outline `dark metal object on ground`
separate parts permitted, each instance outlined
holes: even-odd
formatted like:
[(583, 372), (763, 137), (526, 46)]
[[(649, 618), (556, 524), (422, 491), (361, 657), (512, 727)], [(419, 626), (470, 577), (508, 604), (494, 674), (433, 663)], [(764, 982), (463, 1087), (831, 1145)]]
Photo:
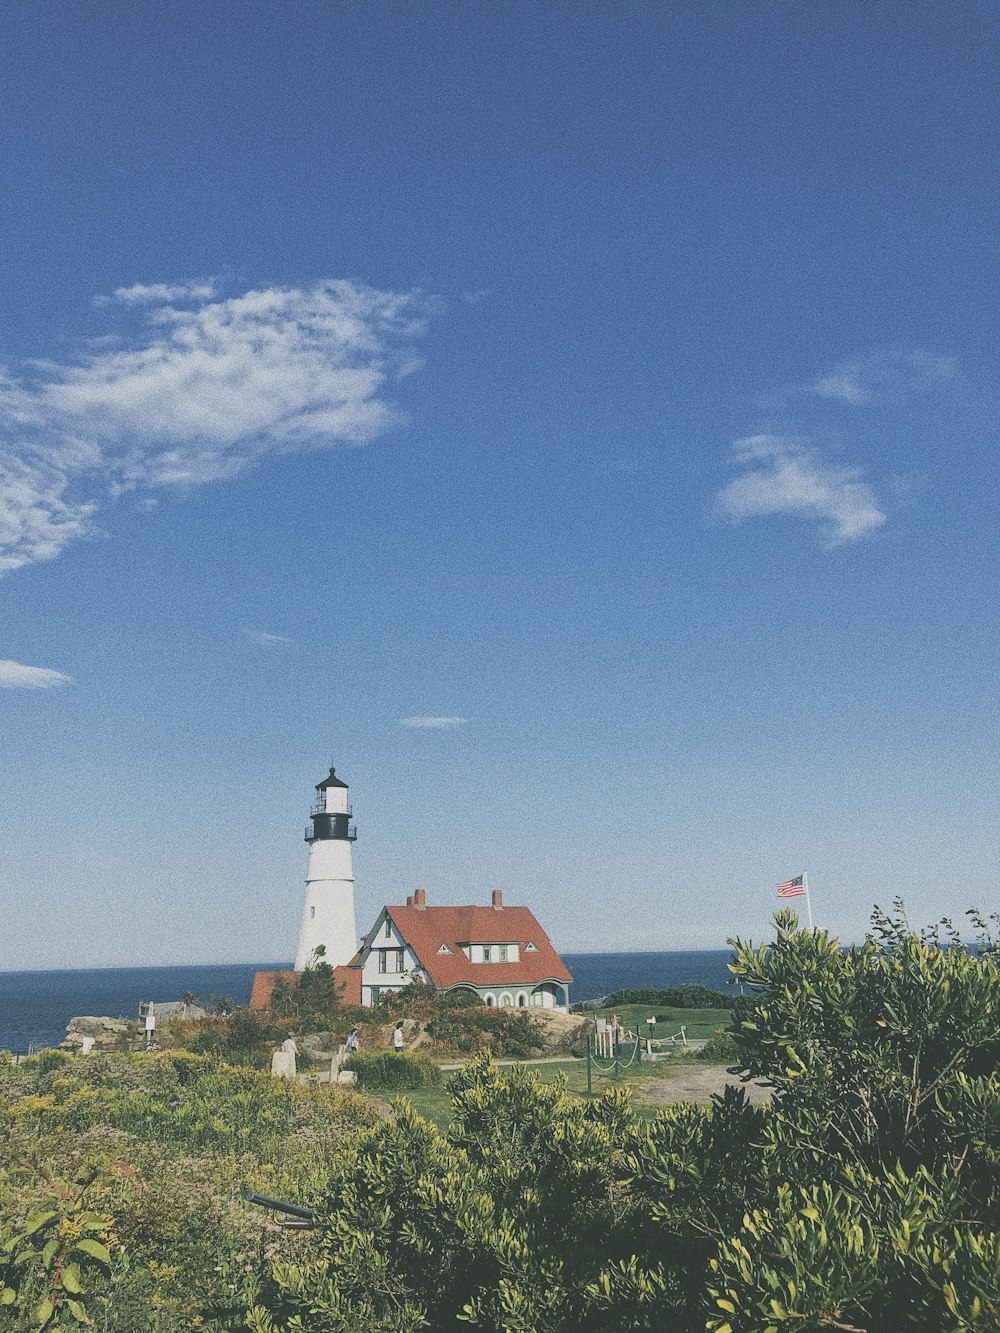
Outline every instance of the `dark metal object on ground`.
[(293, 1220), (278, 1222), (284, 1229), (312, 1229), (315, 1222), (315, 1214), (314, 1210), (248, 1190), (242, 1195), (249, 1203), (288, 1215)]

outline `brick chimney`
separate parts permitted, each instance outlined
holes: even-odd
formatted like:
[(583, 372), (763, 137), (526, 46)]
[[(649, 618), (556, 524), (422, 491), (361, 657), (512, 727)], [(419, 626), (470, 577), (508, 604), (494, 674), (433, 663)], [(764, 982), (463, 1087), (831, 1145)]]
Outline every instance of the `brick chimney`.
[(496, 889), (492, 891), (492, 905), (495, 910), (499, 911), (503, 910), (502, 890)]
[(413, 907), (419, 910), (426, 910), (426, 894), (424, 888), (418, 888), (413, 895)]
[(414, 899), (413, 895), (408, 895), (406, 901), (406, 905), (408, 908), (413, 907)]

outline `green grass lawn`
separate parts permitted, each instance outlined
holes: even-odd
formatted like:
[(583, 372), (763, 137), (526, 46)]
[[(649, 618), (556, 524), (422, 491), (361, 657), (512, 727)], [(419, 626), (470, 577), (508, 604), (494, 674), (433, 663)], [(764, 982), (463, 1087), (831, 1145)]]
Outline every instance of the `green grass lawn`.
[(668, 1038), (679, 1032), (681, 1026), (685, 1026), (688, 1039), (706, 1039), (712, 1036), (717, 1029), (728, 1026), (731, 1019), (731, 1011), (727, 1009), (670, 1008), (662, 1006), (623, 1005), (614, 1009), (606, 1008), (587, 1012), (587, 1016), (610, 1017), (615, 1013), (630, 1030), (635, 1031), (637, 1026), (645, 1034), (647, 1016), (654, 1015), (657, 1019), (654, 1031), (654, 1039)]

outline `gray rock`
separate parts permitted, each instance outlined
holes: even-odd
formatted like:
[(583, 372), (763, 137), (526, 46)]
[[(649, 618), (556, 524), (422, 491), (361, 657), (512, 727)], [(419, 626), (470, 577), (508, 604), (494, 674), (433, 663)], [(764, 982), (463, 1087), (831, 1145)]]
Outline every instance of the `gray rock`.
[(131, 1037), (138, 1031), (138, 1025), (124, 1019), (101, 1016), (79, 1016), (71, 1019), (67, 1029), (67, 1035), (61, 1044), (64, 1049), (77, 1050), (82, 1047), (85, 1037), (93, 1038), (93, 1048), (106, 1050), (121, 1049), (127, 1046)]
[(312, 1059), (320, 1060), (333, 1058), (337, 1051), (340, 1044), (332, 1032), (319, 1032), (307, 1034), (296, 1038), (296, 1043), (300, 1052)]

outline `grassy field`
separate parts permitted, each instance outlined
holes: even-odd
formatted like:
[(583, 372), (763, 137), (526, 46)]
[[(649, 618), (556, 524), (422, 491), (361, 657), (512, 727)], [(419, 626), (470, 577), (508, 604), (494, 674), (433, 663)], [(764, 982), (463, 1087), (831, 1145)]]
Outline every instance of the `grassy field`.
[(686, 1009), (657, 1006), (624, 1005), (613, 1009), (600, 1009), (587, 1012), (587, 1016), (610, 1017), (615, 1013), (630, 1030), (635, 1031), (637, 1026), (645, 1035), (647, 1017), (653, 1014), (657, 1019), (654, 1034), (655, 1039), (669, 1038), (678, 1032), (684, 1025), (689, 1039), (708, 1039), (719, 1029), (728, 1026), (731, 1016), (729, 1009)]

